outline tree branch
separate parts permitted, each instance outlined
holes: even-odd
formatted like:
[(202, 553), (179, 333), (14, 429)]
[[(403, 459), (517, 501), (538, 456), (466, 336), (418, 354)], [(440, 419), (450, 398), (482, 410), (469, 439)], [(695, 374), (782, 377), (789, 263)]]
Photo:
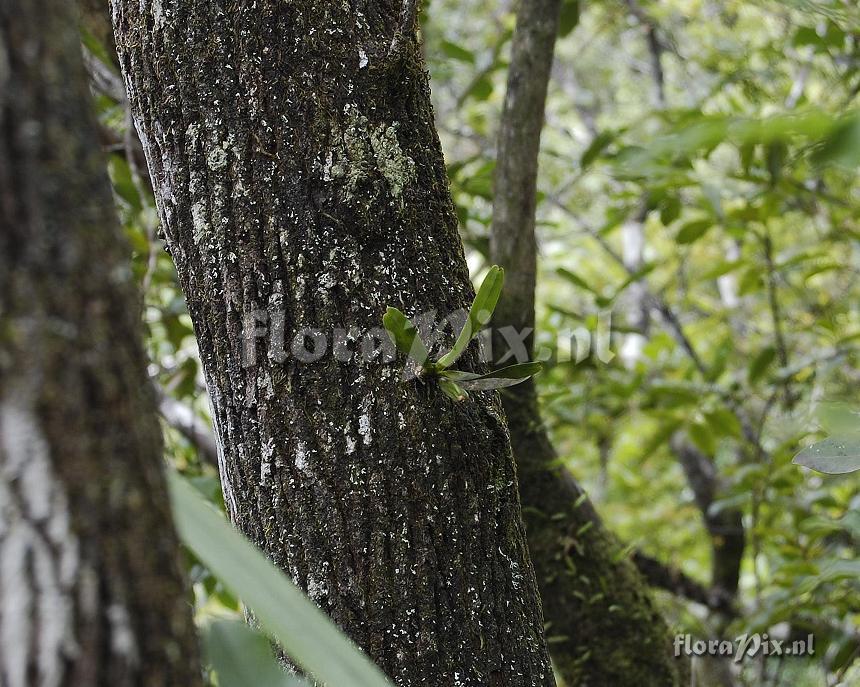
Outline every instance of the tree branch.
[[(569, 472), (559, 468), (558, 457), (541, 420), (534, 383), (527, 382), (502, 395), (520, 477), (520, 494), (527, 520), (528, 541), (551, 633), (561, 639), (550, 646), (558, 672), (570, 685), (597, 682), (622, 686), (685, 683), (686, 664), (673, 659), (668, 642), (668, 630), (649, 596), (646, 585), (627, 557), (617, 558), (618, 544), (602, 523), (589, 500)], [(521, 0), (514, 34), (507, 90), (500, 124), (490, 249), (491, 260), (507, 270), (506, 288), (494, 315), (494, 329), (510, 327), (523, 332), (534, 329), (537, 256), (535, 221), (538, 156), (560, 7), (560, 0)], [(611, 657), (619, 652), (634, 658), (641, 669), (638, 676), (625, 673)], [(624, 640), (614, 627), (609, 610), (614, 605), (626, 608)], [(599, 602), (582, 603), (596, 592)], [(594, 579), (602, 580), (599, 591), (591, 586)], [(584, 652), (591, 657), (586, 665), (579, 658)], [(534, 340), (530, 334), (525, 342), (530, 351)], [(504, 343), (497, 339), (499, 353), (504, 350)]]
[(168, 396), (158, 389), (159, 409), (162, 416), (169, 426), (175, 430), (194, 446), (198, 450), (203, 462), (218, 469), (218, 450), (216, 441), (210, 425), (198, 418), (192, 408), (173, 398)]
[(662, 56), (665, 51), (665, 47), (659, 37), (656, 24), (635, 0), (627, 0), (627, 4), (631, 12), (646, 30), (646, 37), (652, 68), (652, 72), (655, 84), (655, 97), (657, 108), (665, 109), (667, 103), (665, 91), (665, 76), (662, 64)]
[(715, 512), (713, 507), (722, 485), (714, 463), (710, 458), (700, 451), (681, 434), (677, 433), (670, 442), (671, 447), (681, 465), (696, 502), (702, 514), (705, 526), (711, 538), (712, 550), (712, 574), (711, 585), (715, 594), (733, 599), (737, 592), (740, 575), (740, 569), (745, 549), (745, 534), (742, 511), (730, 508)]
[(705, 606), (710, 609), (732, 616), (737, 615), (737, 610), (733, 605), (731, 597), (724, 594), (718, 590), (707, 587), (678, 569), (668, 565), (636, 549), (632, 554), (631, 559), (650, 586), (667, 591), (677, 596)]

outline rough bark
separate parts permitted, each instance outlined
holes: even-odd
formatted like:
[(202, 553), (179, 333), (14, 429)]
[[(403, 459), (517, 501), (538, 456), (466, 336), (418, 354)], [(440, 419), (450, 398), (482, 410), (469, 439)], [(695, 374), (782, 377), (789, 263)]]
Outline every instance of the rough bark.
[[(332, 329), (355, 327), (341, 346), (359, 352), (361, 333), (378, 326), (388, 304), (413, 314), (436, 310), (442, 315), (466, 306), (472, 294), (414, 30), (414, 2), (319, 3), (309, 0), (233, 3), (191, 0), (143, 5), (135, 0), (113, 0), (114, 22), (120, 60), (156, 192), (164, 231), (194, 323), (213, 407), (225, 498), (232, 520), (302, 587), (399, 685), (552, 685), (534, 576), (527, 552), (508, 433), (497, 396), (484, 392), (456, 405), (431, 382), (403, 381), (401, 367), (378, 359), (338, 362), (331, 354)], [(292, 336), (308, 326), (328, 337), (327, 354), (314, 363), (300, 362), (291, 352)], [(252, 359), (243, 358), (243, 325), (259, 307), (273, 311), (268, 333), (256, 339)], [(278, 313), (283, 313), (287, 359), (278, 362)]]
[(47, 686), (157, 686), (202, 684), (193, 624), (179, 565), (179, 547), (171, 526), (154, 398), (149, 394), (136, 291), (97, 140), (72, 5), (61, 0), (0, 1), (0, 682), (4, 687)]
[[(648, 589), (631, 562), (621, 554), (619, 545), (603, 525), (593, 507), (571, 474), (559, 465), (558, 457), (542, 424), (534, 385), (529, 381), (502, 395), (520, 476), (520, 493), (527, 524), (528, 542), (544, 606), (554, 665), (567, 684), (644, 687), (682, 684), (687, 666), (672, 656), (668, 630), (650, 598)], [(535, 323), (536, 242), (535, 217), (538, 154), (560, 6), (559, 0), (534, 0), (520, 4), (514, 36), (506, 97), (500, 126), (490, 260), (506, 268), (507, 286), (492, 322), (495, 328), (513, 327), (520, 331), (533, 330)], [(526, 348), (532, 349), (531, 335)]]

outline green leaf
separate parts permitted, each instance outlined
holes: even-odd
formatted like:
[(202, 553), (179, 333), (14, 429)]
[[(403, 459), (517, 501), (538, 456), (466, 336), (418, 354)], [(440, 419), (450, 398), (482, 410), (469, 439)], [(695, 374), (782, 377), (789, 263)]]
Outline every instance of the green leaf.
[(642, 280), (652, 272), (657, 267), (656, 263), (647, 263), (628, 276), (625, 280), (618, 288), (608, 301), (611, 303), (618, 299), (627, 288), (633, 284)]
[(471, 64), (475, 64), (475, 55), (470, 51), (454, 43), (447, 40), (443, 40), (441, 46), (444, 53), (450, 58)]
[(844, 119), (836, 124), (833, 129), (824, 140), (820, 149), (815, 153), (815, 161), (819, 164), (830, 162), (848, 167), (856, 167), (860, 161), (860, 116), (855, 115)]
[(483, 325), (487, 323), (491, 317), (499, 300), (504, 282), (504, 270), (497, 266), (491, 267), (480, 288), (471, 307), (467, 320), (452, 349), (439, 360), (438, 364), (441, 369), (446, 369), (462, 356), (471, 341)]
[(616, 132), (611, 130), (601, 132), (595, 136), (592, 142), (584, 152), (580, 160), (580, 167), (584, 170), (588, 168), (606, 149), (616, 138)]
[(807, 26), (800, 26), (796, 30), (792, 40), (793, 45), (798, 46), (811, 46), (820, 47), (824, 46), (824, 38), (818, 34), (817, 30), (813, 27)]
[(468, 393), (459, 385), (455, 382), (445, 378), (439, 378), (439, 386), (445, 394), (455, 402), (460, 402), (464, 400), (468, 397)]
[(838, 475), (850, 473), (860, 470), (860, 439), (856, 436), (849, 437), (832, 437), (808, 447), (794, 458), (793, 463), (803, 466), (825, 474)]
[(309, 687), (307, 682), (295, 676), (288, 675), (274, 656), (270, 641), (241, 621), (227, 620), (218, 620), (209, 624), (203, 631), (203, 642), (207, 659), (218, 675), (218, 687)]
[(131, 170), (125, 158), (119, 155), (111, 155), (108, 160), (108, 168), (109, 174), (115, 193), (131, 207), (134, 211), (139, 212), (143, 210), (143, 203), (137, 188), (133, 180)]
[(669, 195), (661, 202), (660, 209), (660, 218), (661, 222), (664, 226), (668, 226), (680, 217), (682, 206), (680, 198), (676, 195)]
[(762, 270), (757, 266), (752, 266), (745, 270), (741, 276), (739, 282), (738, 292), (740, 296), (745, 296), (760, 290), (763, 285)]
[(705, 418), (709, 426), (720, 435), (737, 438), (742, 438), (742, 426), (736, 415), (732, 412), (725, 408), (720, 408), (705, 413)]
[(706, 281), (714, 280), (740, 268), (746, 263), (742, 260), (727, 261), (729, 260), (720, 260), (714, 264), (711, 268), (702, 272), (699, 278)]
[(539, 362), (529, 362), (509, 366), (482, 375), (454, 370), (445, 371), (441, 375), (447, 379), (459, 383), (466, 391), (483, 390), (488, 390), (511, 387), (519, 384), (542, 371), (544, 365)]
[(556, 273), (574, 285), (596, 295), (597, 292), (581, 277), (572, 271), (565, 268), (559, 268)]
[(678, 244), (684, 245), (691, 244), (703, 236), (713, 225), (713, 221), (709, 219), (702, 219), (689, 222), (682, 227), (676, 235), (675, 240)]
[(828, 434), (846, 437), (860, 437), (860, 411), (844, 403), (827, 402), (820, 405), (816, 414), (822, 427)]
[(715, 455), (717, 448), (717, 441), (708, 425), (699, 422), (695, 422), (690, 424), (688, 431), (690, 437), (693, 442), (702, 452), (711, 458)]
[(493, 199), (493, 189), (495, 170), (496, 165), (494, 161), (487, 161), (469, 175), (464, 175), (460, 187), (461, 191), (470, 195), (480, 197), (490, 201)]
[(116, 55), (114, 48), (109, 49), (88, 30), (84, 25), (79, 28), (81, 41), (86, 48), (106, 67), (117, 76), (116, 71), (116, 67), (110, 53)]
[(561, 7), (559, 21), (559, 36), (564, 37), (570, 34), (579, 23), (580, 17), (580, 4), (579, 0), (564, 0)]
[(429, 354), (417, 330), (409, 318), (396, 308), (389, 306), (383, 318), (383, 324), (391, 339), (397, 348), (420, 365), (424, 366), (429, 358)]
[(169, 472), (169, 481), (174, 518), (181, 540), (201, 562), (252, 611), (263, 630), (279, 643), (295, 663), (319, 681), (332, 685), (348, 685), (358, 687), (391, 687), (384, 675), (301, 591), (250, 542), (237, 531), (181, 477), (176, 472)]
[(472, 97), (478, 101), (486, 101), (492, 95), (494, 88), (492, 81), (487, 75), (485, 75), (475, 81), (463, 96), (463, 98)]
[(743, 143), (739, 146), (739, 152), (741, 167), (746, 174), (749, 174), (751, 168), (755, 160), (756, 148), (756, 143), (751, 141)]
[(766, 148), (766, 158), (767, 166), (771, 179), (771, 184), (776, 185), (782, 177), (784, 167), (788, 154), (788, 147), (783, 141), (777, 140), (769, 144)]
[(748, 380), (750, 384), (754, 384), (762, 378), (776, 358), (776, 349), (772, 346), (768, 346), (761, 351), (750, 364), (748, 370)]

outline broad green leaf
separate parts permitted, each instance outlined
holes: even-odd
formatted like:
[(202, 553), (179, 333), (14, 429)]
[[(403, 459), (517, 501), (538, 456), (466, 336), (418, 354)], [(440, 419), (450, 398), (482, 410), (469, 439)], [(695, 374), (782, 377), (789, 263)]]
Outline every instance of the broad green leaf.
[(653, 402), (665, 407), (670, 408), (697, 404), (701, 399), (701, 393), (698, 389), (692, 388), (682, 383), (669, 380), (656, 380), (648, 389), (648, 393)]
[(846, 474), (860, 470), (860, 438), (854, 436), (850, 437), (832, 437), (808, 447), (794, 458), (794, 463), (822, 473), (834, 475)]
[(745, 296), (760, 290), (763, 285), (762, 270), (757, 266), (752, 266), (745, 270), (740, 277), (738, 288), (738, 292), (740, 296)]
[(466, 391), (459, 385), (455, 382), (443, 377), (439, 379), (439, 386), (445, 394), (455, 402), (460, 402), (466, 399), (468, 395)]
[(112, 46), (110, 50), (83, 25), (79, 29), (82, 44), (107, 68), (112, 72), (116, 73), (116, 67), (111, 56), (112, 52), (115, 58), (115, 50)]
[(468, 174), (464, 173), (461, 175), (462, 179), (460, 186), (461, 191), (470, 195), (480, 197), (490, 201), (493, 199), (493, 189), (495, 169), (496, 165), (495, 161), (487, 161), (475, 170)]
[(837, 123), (833, 129), (825, 139), (820, 149), (816, 152), (815, 161), (820, 164), (825, 163), (833, 163), (850, 167), (854, 167), (860, 163), (860, 116), (854, 115)]
[(708, 425), (700, 422), (694, 422), (689, 425), (688, 430), (689, 435), (694, 444), (707, 456), (712, 457), (715, 455), (717, 448), (717, 442), (716, 438)]
[(817, 416), (822, 427), (828, 434), (846, 437), (860, 437), (860, 410), (844, 403), (827, 402), (819, 405)]
[(753, 360), (750, 364), (748, 370), (748, 380), (751, 385), (760, 380), (775, 360), (777, 354), (776, 349), (772, 346), (768, 346), (761, 351)]
[(699, 279), (708, 281), (710, 280), (717, 279), (738, 269), (745, 264), (745, 260), (733, 260), (735, 261), (720, 260), (709, 269), (702, 272)]
[(741, 438), (743, 434), (742, 427), (740, 422), (735, 414), (727, 409), (723, 408), (718, 408), (704, 414), (709, 426), (720, 435), (737, 438)]
[(441, 369), (448, 368), (462, 356), (471, 341), (483, 325), (487, 323), (491, 317), (499, 300), (504, 282), (504, 270), (497, 266), (491, 267), (480, 288), (471, 307), (467, 320), (452, 349), (439, 360), (438, 364)]
[(301, 591), (250, 542), (237, 531), (178, 474), (171, 471), (169, 480), (174, 518), (181, 539), (200, 561), (251, 610), (263, 630), (280, 644), (293, 661), (316, 679), (331, 686), (348, 685), (358, 687), (391, 687), (384, 675)]
[(618, 288), (609, 300), (609, 304), (618, 299), (629, 286), (644, 279), (647, 276), (657, 267), (656, 263), (647, 263), (631, 274), (625, 280)]
[(830, 651), (831, 658), (829, 658), (828, 663), (829, 670), (836, 674), (844, 674), (843, 670), (856, 660), (857, 656), (857, 641), (856, 636), (852, 633), (845, 633), (840, 635), (837, 639), (833, 640), (832, 645), (839, 648)]
[(125, 158), (119, 155), (111, 155), (108, 160), (108, 170), (115, 193), (131, 207), (134, 211), (139, 212), (143, 209), (143, 203), (137, 188), (133, 180), (131, 170)]
[(417, 330), (409, 318), (398, 309), (390, 306), (383, 318), (383, 324), (390, 337), (397, 348), (420, 365), (424, 366), (429, 358), (429, 354)]
[(676, 195), (670, 195), (663, 200), (660, 206), (660, 219), (662, 224), (667, 227), (680, 217), (682, 206), (680, 198)]
[(568, 36), (578, 24), (580, 19), (580, 0), (564, 0), (561, 6), (559, 21), (559, 34), (562, 38)]
[(207, 660), (217, 674), (219, 687), (309, 687), (309, 683), (295, 676), (288, 675), (273, 654), (270, 641), (263, 635), (255, 631), (243, 622), (236, 620), (217, 620), (205, 627), (203, 633), (203, 643)]
[(685, 225), (677, 232), (675, 239), (678, 244), (685, 245), (693, 243), (707, 233), (714, 225), (713, 221), (709, 219), (693, 220)]
[(560, 276), (574, 285), (591, 293), (597, 293), (597, 291), (592, 287), (580, 276), (568, 269), (564, 268), (560, 268), (556, 271)]
[(447, 40), (443, 40), (441, 46), (444, 53), (450, 58), (471, 64), (475, 64), (475, 56), (473, 52), (454, 43)]
[[(777, 141), (785, 141), (797, 137), (817, 139), (825, 135), (834, 123), (834, 118), (829, 114), (816, 110), (803, 113), (782, 114), (760, 119), (719, 115), (699, 115), (688, 119), (679, 127), (672, 129), (666, 134), (641, 146), (630, 146), (614, 160), (620, 172), (638, 178), (678, 171), (667, 167), (667, 162), (691, 155), (707, 153), (724, 141), (742, 145), (763, 143), (767, 145)], [(771, 154), (773, 163), (777, 162), (775, 149)]]
[(472, 97), (478, 101), (485, 101), (492, 95), (494, 88), (492, 80), (486, 75), (485, 75), (475, 81), (463, 96), (463, 98)]
[(488, 390), (511, 387), (523, 382), (540, 372), (543, 368), (543, 364), (539, 362), (531, 362), (527, 363), (516, 364), (481, 375), (477, 374), (453, 370), (443, 372), (442, 376), (447, 379), (459, 383), (466, 391), (481, 390)]
[(601, 132), (596, 136), (582, 155), (580, 162), (580, 166), (583, 170), (588, 168), (606, 149), (615, 139), (617, 135), (615, 131), (610, 130)]

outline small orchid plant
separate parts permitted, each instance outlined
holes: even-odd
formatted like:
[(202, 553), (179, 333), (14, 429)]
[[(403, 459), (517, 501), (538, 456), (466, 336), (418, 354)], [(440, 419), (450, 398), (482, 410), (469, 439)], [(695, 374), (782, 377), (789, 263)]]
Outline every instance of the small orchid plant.
[(542, 364), (538, 362), (521, 363), (494, 370), (484, 375), (458, 370), (452, 368), (484, 325), (490, 320), (498, 302), (504, 282), (504, 269), (494, 265), (489, 271), (474, 299), (465, 323), (452, 348), (436, 360), (431, 360), (429, 351), (411, 320), (397, 308), (389, 307), (383, 319), (383, 324), (396, 348), (414, 361), (419, 366), (419, 379), (435, 381), (446, 395), (456, 402), (466, 400), (469, 391), (490, 390), (514, 386), (542, 371)]

